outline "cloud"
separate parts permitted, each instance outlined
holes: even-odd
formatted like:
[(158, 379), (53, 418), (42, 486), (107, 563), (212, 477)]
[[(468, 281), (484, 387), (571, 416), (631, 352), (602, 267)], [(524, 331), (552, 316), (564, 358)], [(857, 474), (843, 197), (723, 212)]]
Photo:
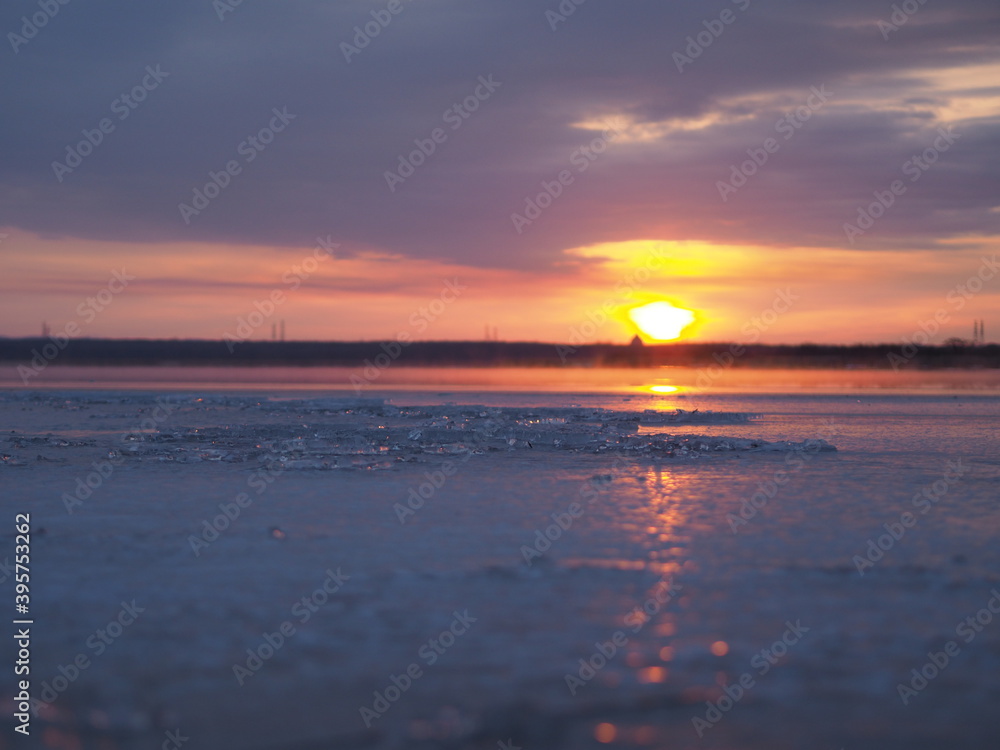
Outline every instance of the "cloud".
[[(15, 54), (10, 47), (0, 77), (9, 102), (0, 129), (5, 148), (0, 171), (0, 223), (46, 236), (102, 240), (308, 247), (317, 234), (333, 234), (346, 250), (363, 247), (400, 256), (486, 268), (553, 269), (571, 247), (639, 238), (839, 247), (846, 244), (842, 224), (900, 173), (905, 161), (931, 144), (938, 127), (950, 121), (962, 138), (858, 244), (863, 248), (943, 247), (941, 240), (999, 232), (1000, 214), (990, 211), (1000, 174), (996, 145), (1000, 124), (996, 39), (1000, 16), (995, 4), (970, 0), (922, 8), (886, 40), (876, 24), (893, 10), (866, 2), (765, 2), (672, 3), (588, 1), (553, 32), (544, 13), (557, 2), (412, 0), (348, 63), (341, 49), (385, 2), (243, 3), (220, 22), (210, 2), (181, 1), (154, 7), (127, 2), (69, 3)], [(596, 135), (579, 124), (616, 119), (630, 124), (631, 137), (610, 145), (524, 233), (515, 232), (509, 217), (561, 170), (573, 168), (573, 154)], [(716, 185), (775, 129), (775, 122), (823, 84), (835, 94), (739, 193), (722, 203)], [(60, 184), (51, 166), (103, 118), (113, 118), (114, 129)], [(383, 176), (439, 126), (448, 139), (393, 193)], [(234, 159), (242, 170), (188, 226), (177, 207)], [(112, 111), (113, 101), (139, 84), (148, 65), (160, 65), (170, 75), (121, 121)], [(736, 19), (681, 73), (672, 58), (727, 8)], [(454, 131), (444, 120), (445, 111), (474, 93), (479, 76), (492, 76), (503, 84)], [(296, 119), (248, 163), (239, 146), (268, 125), (274, 107), (287, 109)], [(0, 29), (16, 33), (37, 4), (19, 1), (0, 13)]]

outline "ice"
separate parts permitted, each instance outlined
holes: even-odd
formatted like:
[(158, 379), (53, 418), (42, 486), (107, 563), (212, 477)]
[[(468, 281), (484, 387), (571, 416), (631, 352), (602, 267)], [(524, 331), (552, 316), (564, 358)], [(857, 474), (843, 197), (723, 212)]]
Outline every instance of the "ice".
[[(228, 413), (232, 422), (184, 429), (162, 426), (122, 433), (118, 450), (129, 459), (184, 463), (210, 462), (276, 464), (288, 470), (386, 469), (397, 463), (426, 461), (443, 455), (467, 452), (520, 451), (624, 452), (634, 456), (662, 457), (695, 456), (705, 453), (814, 449), (812, 445), (696, 435), (673, 436), (665, 433), (638, 435), (639, 427), (745, 424), (753, 420), (752, 414), (676, 410), (670, 413), (583, 408), (526, 408), (459, 405), (416, 407), (396, 406), (377, 399), (328, 398), (280, 400), (228, 396), (152, 398), (99, 396), (79, 397), (74, 403), (61, 396), (50, 397), (49, 405), (86, 409), (93, 405), (115, 404), (143, 412), (165, 403), (191, 420), (218, 419)], [(72, 442), (54, 435), (20, 436), (5, 439), (11, 449), (40, 445), (51, 447), (94, 445), (94, 440)], [(109, 413), (88, 416), (107, 420), (115, 418)], [(11, 457), (10, 461), (26, 461), (25, 457)], [(823, 443), (822, 450), (835, 449)]]
[[(188, 749), (293, 750), (312, 747), (492, 750), (507, 740), (524, 749), (593, 749), (595, 725), (612, 722), (620, 734), (612, 747), (990, 748), (997, 737), (995, 675), (1000, 666), (1000, 621), (983, 629), (950, 668), (909, 706), (901, 705), (895, 686), (954, 634), (957, 621), (984, 606), (998, 580), (995, 425), (1000, 413), (995, 399), (688, 397), (684, 410), (650, 410), (648, 401), (570, 395), (577, 406), (544, 406), (475, 394), (448, 405), (397, 393), (378, 398), (222, 393), (0, 392), (0, 479), (5, 513), (32, 513), (35, 687), (50, 682), (81, 652), (94, 662), (35, 720), (38, 733), (66, 746), (132, 748), (161, 747), (165, 731), (181, 728)], [(851, 561), (959, 457), (973, 468), (864, 577)], [(799, 618), (809, 631), (701, 741), (690, 722)], [(412, 662), (424, 673), (369, 730), (358, 712)], [(287, 619), (296, 633), (241, 686), (232, 670)], [(619, 629), (629, 642), (574, 695), (565, 679)], [(146, 610), (100, 657), (86, 642), (132, 598)], [(432, 665), (419, 652), (466, 608), (478, 620)], [(339, 568), (350, 578), (303, 623), (291, 609)], [(666, 580), (682, 587), (636, 631), (626, 621)], [(220, 516), (218, 536), (196, 551), (190, 541)], [(274, 480), (258, 495), (247, 482), (264, 471)], [(114, 473), (86, 486), (106, 460)], [(242, 492), (252, 499), (233, 517), (236, 499)], [(11, 664), (11, 643), (0, 654)]]

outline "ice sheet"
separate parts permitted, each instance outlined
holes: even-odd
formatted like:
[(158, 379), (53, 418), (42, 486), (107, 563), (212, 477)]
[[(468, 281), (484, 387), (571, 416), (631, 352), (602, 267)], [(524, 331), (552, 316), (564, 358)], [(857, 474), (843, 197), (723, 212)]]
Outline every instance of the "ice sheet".
[[(1, 397), (4, 512), (32, 512), (36, 632), (32, 676), (50, 685), (79, 653), (92, 662), (35, 720), (52, 748), (79, 740), (120, 748), (158, 747), (175, 728), (189, 738), (184, 748), (497, 748), (502, 741), (524, 748), (655, 747), (986, 747), (1000, 735), (994, 713), (1000, 657), (1000, 622), (982, 628), (943, 674), (905, 706), (896, 687), (955, 635), (956, 623), (985, 606), (1000, 580), (1000, 555), (996, 549), (998, 455), (989, 437), (1000, 411), (990, 399), (706, 399), (663, 410), (577, 398), (575, 407), (468, 402), (407, 404), (405, 393), (389, 398), (279, 398), (244, 394), (9, 392)], [(957, 459), (970, 468), (863, 577), (851, 561)], [(693, 723), (746, 673), (755, 685), (700, 738)], [(134, 599), (142, 614), (99, 654), (90, 639)], [(295, 630), (241, 685), (237, 671), (287, 621)], [(367, 727), (364, 714), (412, 665), (421, 675)], [(581, 668), (620, 631), (627, 640), (580, 686)], [(476, 619), (439, 654), (431, 644), (462, 615)], [(784, 637), (787, 651), (762, 675), (754, 660)], [(332, 573), (347, 577), (335, 594), (315, 596)], [(612, 743), (597, 742), (602, 724), (615, 728)]]

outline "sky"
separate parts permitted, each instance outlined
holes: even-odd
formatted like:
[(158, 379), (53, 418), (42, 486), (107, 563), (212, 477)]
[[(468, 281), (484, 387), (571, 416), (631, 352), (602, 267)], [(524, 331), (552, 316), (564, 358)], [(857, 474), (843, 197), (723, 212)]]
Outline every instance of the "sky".
[(281, 320), (289, 340), (479, 340), (489, 332), (507, 341), (627, 342), (637, 331), (626, 313), (636, 305), (665, 300), (696, 313), (684, 337), (700, 341), (857, 343), (971, 337), (973, 320), (984, 319), (988, 341), (1000, 330), (1000, 189), (1000, 6), (988, 0), (827, 1), (733, 0), (375, 0), (250, 2), (187, 0), (159, 3), (10, 0), (0, 12), (4, 116), (0, 120), (0, 334), (75, 336), (268, 339)]

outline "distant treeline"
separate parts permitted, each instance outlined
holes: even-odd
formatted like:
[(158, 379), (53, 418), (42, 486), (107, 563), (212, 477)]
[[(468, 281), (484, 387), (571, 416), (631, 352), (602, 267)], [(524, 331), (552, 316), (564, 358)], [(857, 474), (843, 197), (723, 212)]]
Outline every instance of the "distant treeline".
[(763, 368), (893, 368), (897, 369), (972, 368), (1000, 368), (1000, 345), (905, 346), (890, 344), (864, 345), (746, 345), (723, 343), (681, 343), (639, 346), (600, 344), (575, 346), (563, 344), (449, 341), (402, 344), (395, 342), (294, 342), (250, 341), (239, 343), (203, 340), (92, 339), (61, 340), (37, 337), (17, 339), (0, 338), (0, 361), (18, 364), (114, 365), (352, 366), (384, 366), (389, 362), (415, 366), (520, 367), (642, 367), (668, 365), (705, 367), (712, 365)]

